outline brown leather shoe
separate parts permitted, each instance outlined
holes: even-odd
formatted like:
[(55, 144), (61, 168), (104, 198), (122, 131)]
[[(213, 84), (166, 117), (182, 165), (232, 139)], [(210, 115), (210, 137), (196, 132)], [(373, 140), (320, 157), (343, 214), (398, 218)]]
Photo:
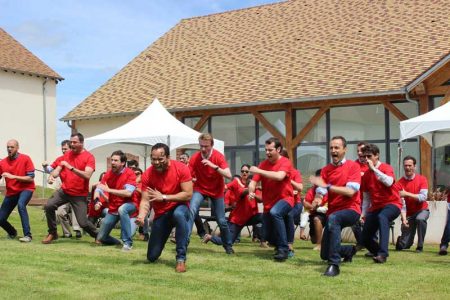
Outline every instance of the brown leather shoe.
[(49, 233), (46, 238), (45, 237), (42, 241), (43, 244), (49, 244), (58, 239), (58, 235), (57, 233), (51, 234), (53, 233)]
[(182, 273), (186, 272), (186, 266), (184, 261), (177, 261), (176, 267), (175, 270), (177, 273)]

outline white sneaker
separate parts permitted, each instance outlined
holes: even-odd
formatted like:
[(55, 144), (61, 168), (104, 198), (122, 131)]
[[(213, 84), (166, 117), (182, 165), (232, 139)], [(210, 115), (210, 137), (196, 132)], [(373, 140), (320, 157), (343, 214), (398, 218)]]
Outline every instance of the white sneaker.
[(29, 236), (25, 236), (21, 238), (19, 238), (20, 243), (21, 242), (28, 243), (32, 241), (32, 238)]
[(122, 249), (123, 252), (127, 252), (132, 250), (132, 246), (125, 244), (124, 244), (122, 248)]

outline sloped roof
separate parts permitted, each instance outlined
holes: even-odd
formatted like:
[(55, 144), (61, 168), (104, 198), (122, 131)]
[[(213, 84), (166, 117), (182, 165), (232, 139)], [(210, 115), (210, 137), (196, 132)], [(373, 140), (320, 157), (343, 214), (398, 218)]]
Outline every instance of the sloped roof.
[(216, 106), (232, 106), (254, 103), (262, 104), (279, 100), (283, 101), (337, 95), (398, 92), (448, 54), (450, 47), (450, 4), (448, 0), (375, 1), (369, 0), (349, 0), (345, 1), (327, 0), (293, 0), (278, 3), (183, 20), (141, 53), (107, 82), (65, 116), (63, 120), (92, 118), (143, 111), (155, 96), (169, 110), (188, 110)]
[(50, 78), (58, 80), (63, 80), (63, 78), (32, 53), (16, 40), (1, 28), (0, 29), (0, 69), (11, 71), (21, 72)]

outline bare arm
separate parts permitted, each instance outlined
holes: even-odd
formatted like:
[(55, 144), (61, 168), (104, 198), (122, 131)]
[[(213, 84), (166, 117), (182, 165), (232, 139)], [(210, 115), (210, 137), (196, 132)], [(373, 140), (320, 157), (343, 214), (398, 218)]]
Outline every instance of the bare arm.
[(285, 171), (271, 171), (263, 170), (255, 166), (251, 166), (250, 168), (250, 172), (251, 172), (254, 174), (260, 174), (260, 175), (272, 180), (279, 181), (283, 181), (286, 176), (287, 175)]
[(154, 202), (152, 201), (161, 202), (167, 201), (182, 202), (188, 201), (192, 198), (193, 190), (193, 185), (192, 181), (188, 181), (186, 182), (180, 183), (181, 191), (175, 194), (169, 194), (165, 195), (163, 194), (159, 191), (155, 189), (147, 188), (147, 192), (149, 196), (149, 202)]
[[(332, 185), (330, 186), (324, 182), (324, 180), (320, 177), (311, 176), (310, 178), (310, 182), (314, 185), (315, 185), (323, 189), (326, 189), (335, 193), (338, 194), (348, 197), (351, 197), (358, 191), (353, 188), (346, 186), (345, 187)], [(326, 193), (327, 192), (323, 193), (326, 194)]]
[(72, 166), (66, 161), (62, 161), (61, 164), (61, 165), (74, 173), (78, 176), (84, 179), (89, 180), (92, 175), (94, 171), (91, 167), (86, 167), (85, 170), (80, 170)]
[(26, 182), (26, 183), (35, 181), (34, 180), (34, 178), (30, 176), (22, 176), (14, 175), (10, 173), (6, 172), (5, 172), (0, 176), (2, 177), (10, 179), (13, 179), (22, 182)]
[(110, 188), (105, 184), (99, 183), (96, 189), (102, 190), (103, 191), (120, 197), (127, 198), (131, 197), (131, 196), (134, 191), (133, 189), (133, 191), (125, 189), (114, 189)]
[(217, 172), (224, 177), (228, 179), (231, 179), (232, 177), (230, 169), (228, 168), (223, 169), (213, 163), (209, 160), (207, 159), (203, 159), (202, 162), (203, 164), (208, 166), (212, 168)]

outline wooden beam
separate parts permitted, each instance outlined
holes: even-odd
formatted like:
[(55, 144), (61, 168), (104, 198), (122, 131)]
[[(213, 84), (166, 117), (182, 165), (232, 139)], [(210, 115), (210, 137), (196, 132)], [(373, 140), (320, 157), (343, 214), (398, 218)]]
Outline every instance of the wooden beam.
[(395, 105), (390, 102), (383, 102), (383, 104), (387, 110), (388, 109), (395, 117), (401, 121), (407, 120), (409, 118), (403, 114)]
[(264, 117), (260, 112), (256, 111), (252, 111), (252, 113), (257, 119), (272, 135), (280, 140), (283, 145), (286, 145), (286, 141), (282, 134), (265, 118)]
[(201, 131), (200, 130), (208, 120), (210, 116), (210, 114), (208, 113), (204, 113), (200, 120), (197, 122), (193, 129), (197, 131)]
[(439, 87), (434, 87), (429, 89), (428, 91), (428, 95), (431, 96), (436, 96), (445, 95), (449, 90), (450, 92), (450, 86), (437, 86)]
[(329, 108), (329, 107), (330, 106), (326, 105), (321, 107), (309, 121), (305, 126), (296, 136), (293, 140), (292, 143), (292, 148), (294, 148), (298, 146), (304, 138), (317, 123), (320, 119), (326, 112)]
[(450, 88), (446, 93), (443, 99), (441, 100), (440, 105), (444, 105), (445, 104), (448, 102), (450, 102)]
[(437, 70), (428, 78), (424, 81), (427, 87), (430, 88), (440, 86), (444, 83), (450, 79), (450, 61), (449, 60), (444, 66)]
[(285, 133), (286, 131), (285, 142), (285, 148), (292, 163), (294, 163), (294, 150), (292, 146), (293, 130), (293, 112), (292, 107), (290, 104), (287, 109), (285, 111), (285, 124), (286, 128)]
[(415, 94), (419, 96), (421, 95), (425, 95), (427, 92), (425, 84), (423, 82), (419, 84), (414, 88), (414, 90)]
[[(432, 148), (424, 138), (420, 137), (420, 142), (419, 140), (420, 147), (420, 151), (421, 157), (420, 155), (421, 167), (421, 174), (426, 177), (432, 188), (433, 186), (432, 166), (431, 164), (432, 158)], [(428, 95), (423, 95), (419, 97), (419, 114), (423, 114), (429, 111), (429, 99)]]

